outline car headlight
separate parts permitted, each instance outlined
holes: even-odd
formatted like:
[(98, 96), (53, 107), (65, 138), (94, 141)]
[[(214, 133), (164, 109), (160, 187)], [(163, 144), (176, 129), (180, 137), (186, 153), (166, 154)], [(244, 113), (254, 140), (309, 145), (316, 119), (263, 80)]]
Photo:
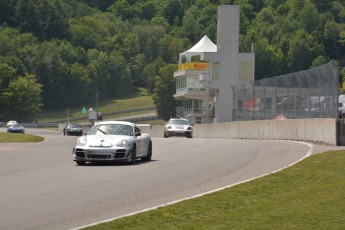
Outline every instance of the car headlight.
[(86, 144), (86, 140), (83, 138), (79, 138), (77, 141), (77, 145), (81, 146), (85, 146)]
[(167, 129), (172, 129), (172, 127), (170, 126), (168, 126)]
[(128, 145), (128, 140), (124, 139), (122, 140), (115, 145), (118, 147), (124, 147)]

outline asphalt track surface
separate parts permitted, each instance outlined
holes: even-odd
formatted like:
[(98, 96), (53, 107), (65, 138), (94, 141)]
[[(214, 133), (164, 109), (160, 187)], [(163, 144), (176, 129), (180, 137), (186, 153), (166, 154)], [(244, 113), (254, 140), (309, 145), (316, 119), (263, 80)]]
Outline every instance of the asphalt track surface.
[[(75, 144), (77, 137), (71, 136), (62, 136), (60, 132), (52, 130), (36, 129), (27, 129), (26, 133), (44, 136), (46, 141), (39, 143), (0, 143), (0, 230), (21, 229), (72, 229), (146, 209), (190, 197), (247, 180), (273, 172), (292, 164), (302, 159), (309, 153), (313, 153), (329, 150), (330, 146), (312, 146), (305, 143), (286, 141), (254, 140), (202, 139), (172, 138), (153, 138), (153, 160), (149, 162), (139, 162), (135, 166), (127, 163), (105, 164), (92, 164), (84, 166), (77, 166), (72, 160), (71, 151)], [(5, 128), (0, 128), (0, 132), (5, 132)]]

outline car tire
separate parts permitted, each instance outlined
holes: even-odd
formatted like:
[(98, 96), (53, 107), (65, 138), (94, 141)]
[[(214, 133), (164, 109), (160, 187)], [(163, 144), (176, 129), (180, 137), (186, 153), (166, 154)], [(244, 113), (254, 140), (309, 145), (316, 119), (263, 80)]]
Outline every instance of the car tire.
[(76, 161), (77, 165), (82, 166), (83, 166), (87, 163), (84, 161)]
[(144, 161), (151, 161), (152, 157), (152, 142), (149, 143), (149, 144), (147, 156), (144, 158), (141, 159)]
[(136, 163), (136, 147), (134, 144), (131, 151), (131, 163), (134, 164)]
[(165, 132), (164, 134), (164, 138), (168, 138), (169, 137)]

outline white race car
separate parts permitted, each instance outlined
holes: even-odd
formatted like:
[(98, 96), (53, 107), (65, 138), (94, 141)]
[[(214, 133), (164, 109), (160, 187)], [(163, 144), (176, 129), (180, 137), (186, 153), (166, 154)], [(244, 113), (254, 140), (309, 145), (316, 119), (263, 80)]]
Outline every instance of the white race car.
[(179, 118), (171, 118), (164, 128), (164, 138), (167, 138), (171, 136), (183, 136), (188, 138), (192, 138), (193, 134), (192, 126), (187, 119)]
[(104, 121), (96, 124), (91, 128), (87, 134), (78, 138), (76, 146), (73, 150), (73, 160), (79, 165), (84, 165), (88, 162), (104, 162), (125, 161), (129, 161), (134, 164), (138, 158), (145, 161), (150, 161), (152, 157), (152, 142), (148, 133), (141, 133), (139, 128), (134, 123), (122, 121)]

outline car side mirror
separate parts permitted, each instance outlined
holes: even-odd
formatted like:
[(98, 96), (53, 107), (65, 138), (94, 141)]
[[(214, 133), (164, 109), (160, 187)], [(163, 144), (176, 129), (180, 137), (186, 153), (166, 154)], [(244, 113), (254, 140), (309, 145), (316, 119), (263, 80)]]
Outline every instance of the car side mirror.
[(135, 135), (136, 136), (141, 136), (141, 133), (140, 132), (136, 132)]

